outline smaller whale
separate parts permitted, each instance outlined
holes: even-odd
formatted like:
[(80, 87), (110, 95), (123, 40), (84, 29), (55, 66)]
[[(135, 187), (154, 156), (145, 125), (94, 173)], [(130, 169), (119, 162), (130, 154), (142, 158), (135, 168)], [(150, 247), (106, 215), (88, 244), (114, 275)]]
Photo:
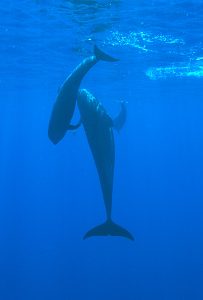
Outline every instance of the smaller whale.
[(111, 62), (119, 61), (118, 60), (108, 55), (103, 52), (96, 46), (94, 48), (94, 55), (88, 57), (81, 62), (72, 72), (67, 78), (63, 84), (60, 89), (54, 105), (52, 111), (49, 123), (48, 132), (48, 136), (51, 141), (56, 144), (62, 140), (67, 130), (74, 130), (80, 126), (80, 122), (75, 125), (71, 125), (70, 122), (72, 118), (75, 109), (77, 94), (82, 80), (89, 70), (100, 60)]
[(77, 102), (81, 117), (81, 121), (83, 125), (91, 151), (94, 159), (99, 177), (104, 200), (106, 212), (106, 222), (88, 231), (84, 237), (84, 239), (94, 236), (104, 236), (108, 235), (115, 236), (121, 236), (129, 239), (134, 240), (133, 236), (125, 229), (113, 222), (111, 217), (112, 207), (112, 198), (113, 182), (114, 172), (115, 152), (114, 137), (112, 128), (116, 127), (117, 131), (121, 129), (125, 122), (126, 112), (125, 104), (123, 102), (121, 106), (121, 111), (119, 115), (115, 120), (115, 123), (98, 100), (89, 92), (85, 89), (80, 89), (78, 95)]

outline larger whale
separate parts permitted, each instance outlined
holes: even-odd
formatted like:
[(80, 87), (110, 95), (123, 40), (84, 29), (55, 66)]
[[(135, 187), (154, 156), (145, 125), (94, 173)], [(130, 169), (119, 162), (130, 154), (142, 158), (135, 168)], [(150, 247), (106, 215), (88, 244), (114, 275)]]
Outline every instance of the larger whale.
[(94, 55), (90, 56), (85, 59), (75, 68), (62, 85), (60, 89), (54, 105), (52, 111), (49, 123), (48, 132), (48, 136), (51, 141), (55, 144), (61, 141), (68, 130), (76, 129), (81, 124), (79, 123), (75, 126), (70, 124), (75, 109), (77, 94), (82, 80), (89, 70), (100, 60), (111, 62), (114, 62), (118, 60), (108, 55), (103, 52), (96, 46), (94, 48)]
[(125, 121), (126, 115), (125, 105), (122, 103), (120, 115), (114, 121), (107, 113), (102, 105), (90, 92), (85, 89), (79, 90), (77, 101), (81, 117), (81, 121), (83, 125), (91, 151), (95, 162), (100, 181), (105, 205), (106, 215), (106, 222), (93, 228), (85, 234), (84, 239), (93, 236), (104, 236), (108, 235), (117, 236), (122, 236), (132, 240), (135, 238), (125, 229), (113, 222), (111, 217), (112, 209), (112, 200), (113, 180), (114, 174), (115, 152), (113, 129), (115, 126), (117, 130), (121, 129)]

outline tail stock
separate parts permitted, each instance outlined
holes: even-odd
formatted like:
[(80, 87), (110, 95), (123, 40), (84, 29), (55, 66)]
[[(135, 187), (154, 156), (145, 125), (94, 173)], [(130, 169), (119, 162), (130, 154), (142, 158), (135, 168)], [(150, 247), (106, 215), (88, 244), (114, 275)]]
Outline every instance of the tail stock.
[(95, 227), (89, 231), (85, 234), (84, 239), (95, 236), (109, 236), (107, 235), (115, 236), (119, 236), (124, 237), (131, 240), (134, 240), (134, 238), (127, 230), (116, 224), (110, 220), (109, 220), (104, 223), (100, 225)]

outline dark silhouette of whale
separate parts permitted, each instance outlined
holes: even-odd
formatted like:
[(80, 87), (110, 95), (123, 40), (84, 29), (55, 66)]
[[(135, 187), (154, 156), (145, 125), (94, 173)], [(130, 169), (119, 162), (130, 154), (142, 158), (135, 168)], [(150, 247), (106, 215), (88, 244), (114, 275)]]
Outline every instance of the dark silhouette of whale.
[(114, 62), (118, 60), (102, 52), (99, 48), (95, 46), (94, 49), (94, 55), (87, 58), (82, 61), (73, 71), (67, 78), (60, 89), (54, 105), (49, 123), (48, 132), (49, 139), (55, 144), (62, 140), (67, 130), (74, 130), (80, 126), (80, 122), (76, 125), (71, 125), (70, 122), (72, 118), (75, 109), (77, 94), (82, 80), (88, 71), (100, 60), (108, 61), (109, 62)]
[(84, 239), (92, 236), (104, 236), (108, 235), (117, 236), (122, 236), (132, 240), (135, 239), (127, 230), (116, 224), (111, 220), (112, 204), (112, 198), (113, 182), (114, 172), (115, 152), (114, 137), (112, 128), (121, 129), (125, 121), (126, 112), (124, 102), (122, 105), (120, 115), (116, 119), (116, 125), (107, 113), (102, 105), (91, 93), (84, 89), (80, 89), (78, 93), (77, 101), (81, 117), (81, 121), (83, 125), (88, 141), (96, 166), (100, 181), (106, 210), (106, 222), (88, 231), (84, 237)]

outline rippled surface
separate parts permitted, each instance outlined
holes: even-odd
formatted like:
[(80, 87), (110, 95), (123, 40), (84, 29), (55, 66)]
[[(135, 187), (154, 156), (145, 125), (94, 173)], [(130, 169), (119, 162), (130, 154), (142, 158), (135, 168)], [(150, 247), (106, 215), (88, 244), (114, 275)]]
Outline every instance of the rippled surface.
[(135, 1), (128, 1), (127, 6), (123, 0), (101, 1), (88, 0), (68, 1), (8, 1), (2, 0), (0, 6), (0, 16), (1, 20), (0, 31), (1, 44), (0, 51), (2, 57), (0, 74), (2, 85), (6, 74), (12, 77), (17, 72), (27, 77), (36, 76), (40, 72), (41, 76), (47, 77), (51, 72), (55, 74), (64, 67), (64, 61), (75, 58), (91, 53), (92, 46), (96, 43), (109, 48), (115, 53), (119, 52), (122, 58), (133, 64), (136, 58), (143, 62), (143, 70), (150, 79), (157, 79), (177, 76), (182, 77), (187, 76), (202, 77), (201, 64), (203, 37), (203, 8), (202, 1)]

